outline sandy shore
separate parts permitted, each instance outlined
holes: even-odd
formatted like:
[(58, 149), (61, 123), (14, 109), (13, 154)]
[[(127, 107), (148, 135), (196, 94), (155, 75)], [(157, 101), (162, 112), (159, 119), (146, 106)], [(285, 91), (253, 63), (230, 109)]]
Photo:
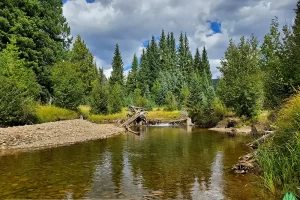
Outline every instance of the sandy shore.
[[(239, 134), (243, 135), (243, 134), (247, 135), (251, 133), (251, 127), (249, 126), (245, 126), (240, 128), (235, 128), (237, 132), (237, 134)], [(226, 132), (231, 130), (231, 128), (222, 128), (216, 127), (214, 128), (210, 128), (209, 130), (221, 132), (225, 133)]]
[(77, 119), (79, 120), (71, 120), (47, 123), (34, 125), (20, 126), (4, 128), (0, 128), (0, 153), (4, 155), (6, 151), (14, 149), (31, 149), (53, 147), (67, 145), (74, 143), (107, 138), (125, 131), (124, 129), (116, 126), (112, 124), (96, 124), (83, 120)]

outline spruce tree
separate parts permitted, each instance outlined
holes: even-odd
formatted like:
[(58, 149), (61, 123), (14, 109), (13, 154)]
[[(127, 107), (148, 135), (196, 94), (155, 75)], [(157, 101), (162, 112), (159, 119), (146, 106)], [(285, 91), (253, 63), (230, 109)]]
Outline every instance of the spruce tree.
[(212, 85), (213, 85), (212, 80), (212, 76), (210, 68), (209, 60), (208, 59), (207, 52), (205, 47), (203, 47), (201, 62), (202, 64), (202, 68), (201, 73), (206, 73), (207, 79), (209, 80), (209, 84)]
[(149, 65), (149, 69), (151, 73), (149, 75), (149, 86), (151, 89), (154, 81), (158, 76), (160, 70), (160, 61), (159, 50), (154, 37), (153, 35), (150, 44), (147, 49), (147, 57)]
[(73, 64), (75, 69), (78, 73), (81, 80), (83, 84), (83, 87), (85, 92), (85, 96), (88, 97), (90, 94), (92, 90), (92, 83), (97, 77), (97, 68), (94, 62), (94, 59), (92, 54), (89, 50), (84, 42), (79, 35), (78, 35), (72, 49), (71, 54), (71, 59), (70, 59)]
[(197, 47), (196, 52), (194, 58), (194, 70), (199, 72), (200, 74), (202, 70), (202, 62), (200, 53), (198, 48)]
[(112, 62), (112, 68), (113, 70), (111, 74), (110, 81), (109, 81), (111, 86), (117, 83), (121, 86), (123, 86), (124, 82), (123, 67), (123, 63), (120, 51), (119, 50), (119, 46), (120, 45), (116, 44), (114, 55)]
[(132, 64), (131, 71), (129, 72), (126, 84), (126, 87), (128, 91), (128, 93), (133, 92), (138, 86), (138, 60), (136, 55), (135, 53), (133, 59)]
[(143, 49), (141, 57), (140, 67), (139, 68), (140, 70), (138, 72), (138, 89), (139, 87), (142, 91), (143, 93), (145, 90), (147, 85), (149, 86), (151, 83), (150, 75), (151, 73), (149, 65), (148, 56), (148, 52)]

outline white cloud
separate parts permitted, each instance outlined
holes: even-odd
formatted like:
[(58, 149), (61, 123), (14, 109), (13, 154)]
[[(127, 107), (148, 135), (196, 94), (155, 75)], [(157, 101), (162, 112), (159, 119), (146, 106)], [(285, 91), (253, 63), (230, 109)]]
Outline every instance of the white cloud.
[[(142, 50), (142, 42), (150, 39), (152, 35), (159, 36), (163, 27), (166, 33), (173, 31), (177, 40), (181, 31), (186, 32), (190, 40), (190, 46), (193, 53), (197, 47), (201, 48), (205, 45), (207, 48), (213, 74), (216, 78), (219, 74), (215, 67), (222, 57), (226, 49), (230, 38), (237, 40), (241, 35), (249, 35), (253, 33), (261, 40), (268, 31), (271, 19), (278, 15), (281, 23), (291, 22), (293, 18), (294, 14), (292, 9), (296, 6), (297, 0), (223, 0), (215, 0), (211, 1), (203, 0), (187, 0), (183, 1), (177, 0), (128, 0), (124, 1), (120, 0), (98, 0), (94, 3), (88, 3), (84, 0), (72, 0), (64, 4), (63, 10), (74, 36), (80, 34), (95, 56), (97, 64), (104, 67), (106, 75), (110, 75), (111, 69), (111, 62), (113, 55), (115, 44), (119, 44), (125, 67), (131, 64), (134, 52), (139, 56)], [(212, 21), (216, 20), (222, 24), (222, 33), (212, 34), (208, 20)]]

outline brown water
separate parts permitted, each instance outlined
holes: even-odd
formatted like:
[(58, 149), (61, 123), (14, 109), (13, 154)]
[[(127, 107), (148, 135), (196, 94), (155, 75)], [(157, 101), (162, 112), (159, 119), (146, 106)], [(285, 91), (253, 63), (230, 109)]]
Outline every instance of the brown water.
[(67, 146), (0, 157), (0, 199), (19, 199), (24, 198), (37, 199), (75, 199), (79, 198), (116, 199), (152, 199), (151, 195), (155, 194), (162, 198), (185, 199), (273, 199), (270, 195), (265, 194), (259, 178), (253, 175), (244, 176), (231, 174), (229, 169), (236, 162), (238, 157), (244, 154), (249, 150), (244, 146), (247, 141), (247, 137), (228, 138), (223, 134), (197, 129), (192, 131), (179, 128), (148, 127), (143, 130), (141, 136), (136, 136), (132, 134), (123, 134), (109, 139), (89, 142)]

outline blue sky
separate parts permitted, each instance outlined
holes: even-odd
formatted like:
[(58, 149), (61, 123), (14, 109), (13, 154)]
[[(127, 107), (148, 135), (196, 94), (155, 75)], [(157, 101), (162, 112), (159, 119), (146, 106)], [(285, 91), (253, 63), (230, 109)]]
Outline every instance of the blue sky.
[(104, 67), (106, 75), (110, 75), (111, 69), (111, 65), (115, 44), (119, 44), (125, 68), (128, 72), (132, 61), (133, 54), (136, 53), (139, 58), (141, 53), (153, 34), (158, 40), (162, 29), (166, 32), (173, 32), (177, 42), (181, 31), (187, 34), (189, 41), (192, 54), (194, 54), (196, 48), (202, 49), (204, 45), (207, 49), (212, 73), (214, 78), (218, 77), (220, 74), (217, 68), (222, 58), (231, 38), (235, 41), (239, 41), (240, 36), (248, 36), (253, 33), (261, 42), (265, 34), (268, 32), (271, 19), (277, 16), (281, 24), (292, 22), (294, 16), (293, 9), (296, 6), (297, 0), (247, 0), (240, 1), (234, 0), (220, 0), (216, 1), (198, 0), (188, 0), (184, 1), (174, 0), (163, 0), (157, 1), (139, 0), (64, 0), (63, 12), (71, 28), (71, 32), (74, 38), (79, 34), (81, 35), (87, 45), (94, 55), (98, 66)]

